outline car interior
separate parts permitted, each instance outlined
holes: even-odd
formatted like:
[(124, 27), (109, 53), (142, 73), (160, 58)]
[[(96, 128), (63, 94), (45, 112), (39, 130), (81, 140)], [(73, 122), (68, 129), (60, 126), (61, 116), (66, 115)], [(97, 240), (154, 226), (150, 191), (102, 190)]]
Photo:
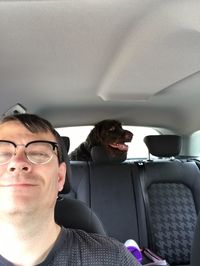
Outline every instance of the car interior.
[[(74, 161), (69, 159), (68, 155), (70, 148), (70, 136), (61, 134), (63, 141), (63, 150), (67, 167), (66, 183), (58, 198), (55, 213), (56, 222), (66, 227), (77, 228), (115, 238), (124, 244), (127, 239), (134, 239), (142, 251), (148, 249), (161, 258), (160, 261), (143, 260), (141, 264), (164, 265), (164, 259), (169, 265), (180, 266), (200, 266), (199, 244), (200, 176), (200, 101), (200, 0), (143, 0), (85, 0), (79, 1), (65, 0), (17, 0), (7, 1), (1, 0), (0, 5), (0, 34), (1, 38), (0, 51), (1, 58), (0, 63), (0, 112), (2, 117), (14, 113), (34, 113), (50, 121), (56, 129), (68, 127), (93, 126), (100, 121), (107, 119), (119, 120), (123, 125), (153, 129), (158, 133), (144, 136), (143, 143), (148, 151), (146, 158), (132, 157), (121, 157), (117, 160), (108, 159), (105, 149), (99, 146), (93, 147), (91, 151), (91, 161)], [(77, 136), (77, 146), (82, 133), (80, 129)]]

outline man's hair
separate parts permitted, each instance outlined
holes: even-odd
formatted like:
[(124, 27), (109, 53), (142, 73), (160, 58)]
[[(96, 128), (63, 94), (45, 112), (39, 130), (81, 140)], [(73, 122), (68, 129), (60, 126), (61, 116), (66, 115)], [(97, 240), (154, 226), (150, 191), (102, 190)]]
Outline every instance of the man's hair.
[(58, 157), (59, 163), (63, 162), (64, 161), (63, 152), (63, 143), (61, 138), (57, 131), (54, 128), (50, 122), (43, 118), (39, 116), (34, 114), (23, 113), (21, 114), (15, 114), (3, 117), (1, 120), (0, 124), (11, 121), (18, 121), (26, 127), (29, 131), (33, 133), (46, 132), (51, 132), (54, 137), (55, 137), (56, 141), (58, 144)]

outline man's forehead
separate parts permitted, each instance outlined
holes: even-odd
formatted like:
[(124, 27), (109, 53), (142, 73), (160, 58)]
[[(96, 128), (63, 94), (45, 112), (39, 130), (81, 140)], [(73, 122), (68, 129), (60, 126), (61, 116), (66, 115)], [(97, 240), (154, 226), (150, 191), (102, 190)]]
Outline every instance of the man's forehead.
[(34, 133), (32, 132), (28, 129), (19, 121), (6, 121), (8, 122), (0, 123), (0, 139), (7, 139), (12, 138), (14, 139), (18, 137), (24, 137), (35, 138), (33, 139), (40, 137), (45, 140), (51, 140), (55, 141), (55, 138), (53, 134), (49, 131), (41, 131)]
[(19, 128), (23, 128), (22, 129), (26, 127), (19, 121), (7, 121), (5, 122), (0, 122), (0, 131), (9, 130), (11, 128), (17, 128), (15, 129)]

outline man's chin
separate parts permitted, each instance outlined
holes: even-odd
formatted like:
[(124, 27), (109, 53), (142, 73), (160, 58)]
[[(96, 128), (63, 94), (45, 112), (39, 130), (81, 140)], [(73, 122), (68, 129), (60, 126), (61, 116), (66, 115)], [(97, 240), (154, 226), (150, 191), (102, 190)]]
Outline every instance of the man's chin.
[(1, 206), (1, 203), (0, 206), (0, 213), (11, 215), (17, 214), (30, 213), (30, 212), (32, 208), (32, 207), (23, 201), (18, 201), (14, 203), (8, 203), (3, 205), (5, 206)]
[(23, 214), (23, 213), (25, 214), (29, 213), (33, 210), (34, 206), (34, 199), (27, 195), (12, 195), (12, 197), (3, 200), (1, 196), (0, 201), (0, 213), (2, 213), (6, 215)]

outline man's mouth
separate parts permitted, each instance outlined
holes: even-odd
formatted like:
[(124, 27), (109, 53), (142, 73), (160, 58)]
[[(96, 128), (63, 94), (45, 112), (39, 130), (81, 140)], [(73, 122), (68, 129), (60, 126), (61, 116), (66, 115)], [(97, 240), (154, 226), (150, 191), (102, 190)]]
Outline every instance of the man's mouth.
[(29, 187), (38, 186), (36, 184), (22, 183), (12, 183), (8, 184), (0, 184), (0, 187), (17, 187), (15, 188), (20, 187)]
[(121, 151), (128, 151), (128, 145), (124, 143), (113, 143), (108, 145), (111, 147), (117, 149)]

